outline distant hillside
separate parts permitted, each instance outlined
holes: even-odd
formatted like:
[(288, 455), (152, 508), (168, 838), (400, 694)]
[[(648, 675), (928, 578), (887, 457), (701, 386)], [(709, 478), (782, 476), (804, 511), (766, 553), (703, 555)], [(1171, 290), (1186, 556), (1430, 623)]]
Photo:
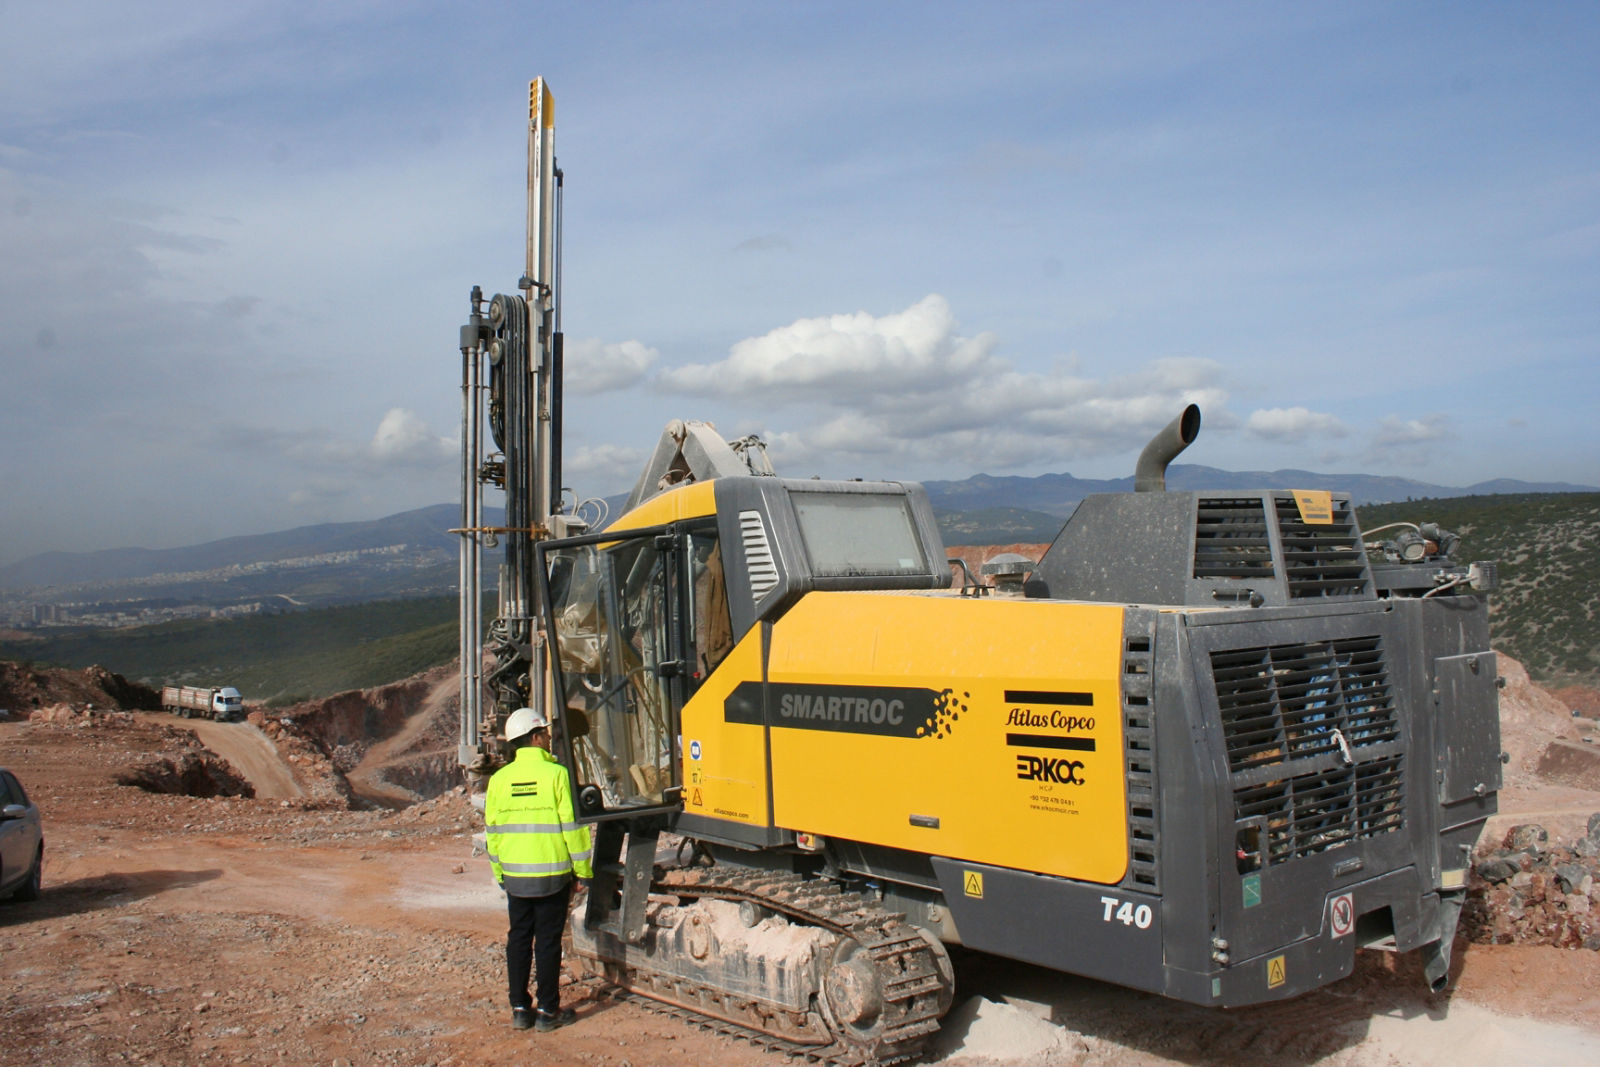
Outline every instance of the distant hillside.
[(383, 602), (226, 621), (188, 621), (112, 630), (42, 631), (38, 638), (0, 642), (0, 659), (77, 669), (99, 663), (131, 680), (154, 686), (171, 683), (236, 685), (247, 699), (284, 703), (392, 682), (449, 661), (458, 653), (457, 597), (453, 596)]
[[(33, 638), (0, 642), (0, 659), (80, 668), (99, 663), (131, 680), (155, 686), (167, 682), (234, 683), (251, 699), (286, 702), (394, 681), (453, 659), (457, 649), (456, 597), (439, 595), (228, 621), (191, 621), (113, 630), (39, 630)], [(1490, 600), (1494, 644), (1523, 662), (1535, 677), (1546, 683), (1600, 684), (1600, 493), (1460, 497), (1364, 507), (1358, 516), (1365, 530), (1396, 521), (1437, 522), (1463, 536), (1458, 560), (1498, 560), (1503, 589)], [(949, 545), (1052, 541), (1061, 522), (1052, 516), (1020, 509), (1000, 509), (941, 518)], [(974, 531), (1019, 531), (1019, 536), (990, 542), (966, 540), (967, 525)]]
[[(95, 626), (116, 629), (201, 618), (250, 617), (383, 600), (414, 599), (453, 593), (459, 580), (458, 505), (443, 504), (363, 522), (320, 524), (273, 533), (230, 538), (175, 550), (118, 549), (87, 553), (46, 553), (0, 568), (0, 628)], [(1131, 491), (1133, 479), (1084, 480), (1065, 473), (1025, 477), (976, 476), (964, 480), (926, 482), (941, 529), (950, 546), (1050, 542), (1080, 501), (1090, 493)], [(1304, 471), (1235, 472), (1176, 463), (1166, 478), (1171, 489), (1326, 488), (1351, 492), (1359, 506), (1386, 500), (1456, 498), (1473, 492), (1403, 479), (1357, 474), (1327, 475)], [(1484, 492), (1578, 492), (1584, 487), (1503, 480), (1482, 485)], [(491, 588), (501, 550), (485, 552), (486, 588)], [(492, 526), (504, 522), (500, 509), (489, 509), (484, 518)]]
[(1564, 493), (1552, 495), (1500, 495), (1417, 501), (1362, 508), (1358, 516), (1365, 530), (1396, 521), (1435, 522), (1463, 537), (1455, 555), (1460, 561), (1491, 560), (1498, 562), (1502, 589), (1490, 599), (1493, 643), (1521, 661), (1534, 678), (1545, 684), (1600, 684), (1600, 493)]
[[(1167, 488), (1185, 491), (1278, 488), (1348, 491), (1356, 505), (1425, 498), (1450, 498), (1470, 495), (1593, 492), (1598, 488), (1563, 483), (1532, 483), (1501, 479), (1466, 488), (1445, 487), (1402, 478), (1359, 474), (1326, 474), (1297, 470), (1231, 472), (1207, 466), (1172, 464), (1167, 471)], [(1048, 474), (1031, 477), (978, 475), (959, 481), (932, 481), (924, 483), (937, 514), (998, 508), (1026, 509), (1067, 518), (1085, 496), (1096, 493), (1133, 491), (1134, 477), (1115, 479), (1080, 479), (1068, 474)]]
[(996, 545), (1018, 543), (1047, 543), (1053, 541), (1063, 526), (1063, 519), (1053, 514), (1016, 508), (985, 508), (977, 510), (935, 513), (946, 546)]
[[(440, 505), (369, 521), (308, 526), (277, 533), (225, 539), (188, 548), (162, 550), (122, 549), (88, 553), (47, 553), (0, 569), (0, 625), (27, 626), (37, 620), (51, 625), (82, 625), (119, 628), (210, 616), (240, 617), (388, 599), (411, 599), (454, 592), (459, 579), (459, 537), (449, 531), (460, 522), (456, 505)], [(485, 569), (490, 575), (502, 556), (500, 550), (485, 550)], [(484, 516), (490, 526), (504, 521), (496, 508)]]
[(403, 545), (455, 555), (458, 537), (447, 532), (459, 524), (459, 506), (447, 503), (368, 521), (311, 525), (278, 532), (228, 538), (188, 547), (165, 549), (120, 548), (93, 552), (54, 552), (37, 555), (0, 568), (0, 588), (59, 585), (147, 578), (154, 575), (187, 573)]
[[(181, 575), (405, 546), (419, 555), (455, 560), (459, 539), (449, 531), (459, 525), (459, 505), (450, 502), (367, 521), (310, 525), (278, 532), (228, 538), (187, 547), (167, 549), (120, 548), (93, 552), (54, 552), (37, 555), (0, 568), (0, 589), (118, 583), (161, 575)], [(1295, 470), (1232, 472), (1204, 466), (1172, 464), (1167, 475), (1171, 489), (1309, 488), (1351, 491), (1357, 506), (1386, 501), (1493, 494), (1597, 492), (1600, 488), (1558, 483), (1528, 483), (1505, 478), (1462, 489), (1397, 478), (1362, 474), (1323, 474)], [(1082, 479), (1063, 473), (1029, 477), (978, 475), (959, 481), (924, 482), (936, 511), (941, 514), (999, 509), (1066, 517), (1090, 493), (1131, 491), (1134, 479)], [(500, 509), (487, 509), (486, 518), (492, 525), (501, 522)]]

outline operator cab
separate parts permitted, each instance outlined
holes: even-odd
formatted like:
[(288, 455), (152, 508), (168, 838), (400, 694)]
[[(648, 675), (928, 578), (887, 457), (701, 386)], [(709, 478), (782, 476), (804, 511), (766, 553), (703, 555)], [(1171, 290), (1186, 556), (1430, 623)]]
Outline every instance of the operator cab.
[(602, 533), (540, 543), (547, 611), (554, 627), (559, 749), (574, 776), (580, 819), (675, 807), (679, 799), (679, 712), (726, 656), (759, 623), (772, 621), (810, 591), (915, 590), (948, 588), (951, 575), (926, 491), (916, 483), (733, 477), (685, 485), (647, 500)]

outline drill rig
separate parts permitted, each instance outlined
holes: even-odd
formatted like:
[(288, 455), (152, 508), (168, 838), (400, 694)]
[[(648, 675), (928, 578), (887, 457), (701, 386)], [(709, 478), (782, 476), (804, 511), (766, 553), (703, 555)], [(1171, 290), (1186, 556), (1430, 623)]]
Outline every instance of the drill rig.
[[(497, 742), (507, 716), (519, 706), (540, 706), (546, 689), (542, 630), (538, 624), (534, 595), (537, 585), (534, 547), (540, 540), (584, 529), (577, 517), (563, 514), (560, 493), (563, 336), (560, 327), (560, 262), (561, 174), (554, 157), (554, 98), (541, 77), (530, 84), (529, 115), (526, 264), (515, 295), (497, 294), (485, 303), (481, 287), (472, 288), (468, 321), (460, 330), (462, 365), (461, 465), (460, 588), (460, 724), (458, 759), (472, 777), (485, 777), (504, 761)], [(502, 545), (505, 553), (498, 580), (498, 609), (486, 632), (482, 616), (483, 549)], [(487, 525), (483, 492), (488, 485), (505, 491), (504, 524)], [(483, 694), (491, 693), (490, 715), (484, 718)]]
[[(609, 982), (774, 1048), (842, 1064), (900, 1061), (920, 1053), (953, 998), (952, 944), (1210, 1006), (1244, 1006), (1301, 994), (1350, 974), (1358, 947), (1421, 952), (1428, 983), (1444, 987), (1472, 849), (1501, 785), (1497, 681), (1486, 616), (1494, 566), (1452, 560), (1456, 539), (1430, 527), (1369, 547), (1348, 494), (1282, 489), (1170, 492), (1165, 467), (1199, 435), (1200, 411), (1191, 405), (1149, 443), (1137, 466), (1134, 492), (1087, 497), (1024, 582), (956, 587), (926, 491), (917, 483), (779, 478), (757, 440), (723, 441), (707, 423), (671, 421), (618, 519), (596, 533), (559, 507), (559, 257), (542, 251), (560, 225), (544, 214), (554, 170), (548, 92), (535, 81), (530, 119), (529, 266), (517, 296), (473, 297), (463, 340), (462, 762), (481, 774), (502, 758), (494, 740), (506, 714), (523, 703), (548, 709), (582, 820), (596, 826), (596, 880), (572, 925), (575, 954)], [(492, 536), (508, 545), (483, 674), (475, 553)], [(505, 525), (483, 525), (483, 485), (505, 488)], [(486, 419), (502, 453), (484, 457), (475, 426)]]

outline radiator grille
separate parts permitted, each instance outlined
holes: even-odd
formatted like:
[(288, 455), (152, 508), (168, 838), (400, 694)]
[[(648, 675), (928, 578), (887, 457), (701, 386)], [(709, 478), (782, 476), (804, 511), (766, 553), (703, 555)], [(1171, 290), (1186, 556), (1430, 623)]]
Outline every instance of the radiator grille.
[(1315, 525), (1304, 523), (1293, 496), (1275, 496), (1275, 506), (1290, 599), (1366, 595), (1371, 590), (1366, 556), (1348, 500), (1335, 499), (1332, 503), (1333, 523)]
[(1271, 578), (1275, 574), (1264, 505), (1260, 497), (1241, 498), (1201, 498), (1197, 503), (1193, 573), (1194, 578)]
[(1399, 725), (1380, 639), (1372, 636), (1212, 652), (1211, 665), (1232, 779), (1237, 819), (1261, 826), (1270, 862), (1278, 862), (1399, 829), (1403, 815), (1403, 755)]

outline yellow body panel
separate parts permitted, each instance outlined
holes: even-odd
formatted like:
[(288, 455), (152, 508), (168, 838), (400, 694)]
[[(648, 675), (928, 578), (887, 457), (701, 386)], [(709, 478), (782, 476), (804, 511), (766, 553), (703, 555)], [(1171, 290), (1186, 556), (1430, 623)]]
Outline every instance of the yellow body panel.
[(687, 484), (651, 497), (607, 527), (607, 531), (620, 531), (650, 527), (688, 519), (715, 515), (714, 480)]
[(743, 681), (761, 678), (761, 636), (759, 627), (747, 634), (685, 705), (682, 713), (683, 789), (685, 813), (714, 817), (760, 826), (771, 824), (767, 800), (765, 729), (761, 726), (725, 721), (724, 704), (734, 687)]
[[(1127, 867), (1127, 814), (1120, 683), (1123, 610), (1118, 606), (952, 598), (912, 594), (813, 592), (774, 623), (768, 690), (774, 822), (784, 828), (1102, 883), (1120, 881)], [(921, 735), (889, 736), (896, 716)]]

